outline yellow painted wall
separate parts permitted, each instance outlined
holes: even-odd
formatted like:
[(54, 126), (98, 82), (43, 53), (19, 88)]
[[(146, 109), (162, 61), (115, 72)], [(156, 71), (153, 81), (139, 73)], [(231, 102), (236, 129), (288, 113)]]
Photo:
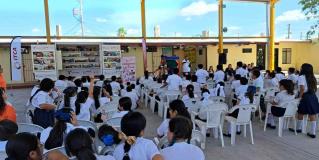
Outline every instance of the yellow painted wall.
[(4, 75), (7, 82), (8, 83), (12, 82), (11, 81), (10, 78), (11, 80), (10, 65), (10, 49), (8, 48), (0, 48), (0, 65), (2, 66), (4, 74), (3, 72), (3, 76)]
[[(224, 49), (228, 49), (227, 60), (226, 65), (224, 65), (224, 69), (228, 64), (232, 64), (234, 68), (236, 65), (237, 61), (241, 61), (244, 63), (248, 64), (252, 63), (256, 64), (256, 44), (243, 45), (231, 44), (226, 44), (225, 46), (224, 44)], [(213, 66), (215, 70), (218, 63), (218, 59), (217, 46), (216, 46), (211, 45), (207, 46), (207, 66)], [(242, 53), (242, 49), (245, 48), (252, 48), (252, 53)]]

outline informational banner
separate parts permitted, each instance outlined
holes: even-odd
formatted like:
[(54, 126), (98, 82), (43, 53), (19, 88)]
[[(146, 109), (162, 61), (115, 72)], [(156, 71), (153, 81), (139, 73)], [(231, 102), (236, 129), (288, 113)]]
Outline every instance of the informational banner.
[(11, 45), (10, 53), (11, 59), (11, 76), (12, 81), (21, 81), (22, 79), (22, 58), (21, 51), (21, 37), (16, 37), (12, 40)]
[(121, 49), (120, 45), (101, 45), (101, 52), (103, 55), (103, 59), (102, 57), (103, 63), (103, 75), (107, 78), (114, 76), (120, 77), (121, 75), (122, 68), (121, 61)]
[(45, 78), (49, 78), (53, 80), (56, 80), (57, 78), (56, 63), (55, 56), (55, 45), (31, 45), (32, 58), (33, 66), (33, 70), (35, 77), (35, 79), (40, 80), (44, 79)]
[(143, 57), (144, 69), (147, 69), (147, 51), (146, 40), (144, 37), (142, 40), (142, 45)]
[(122, 74), (122, 80), (125, 82), (135, 82), (136, 80), (136, 57), (130, 56), (132, 57), (122, 57), (122, 69), (123, 67)]

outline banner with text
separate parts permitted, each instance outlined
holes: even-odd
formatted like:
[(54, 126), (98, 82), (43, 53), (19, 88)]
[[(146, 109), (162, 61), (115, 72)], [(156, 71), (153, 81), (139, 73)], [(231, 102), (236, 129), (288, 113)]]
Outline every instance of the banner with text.
[(11, 79), (13, 81), (21, 81), (22, 79), (22, 63), (21, 46), (21, 37), (16, 37), (12, 40), (11, 45), (10, 53), (11, 59), (11, 76), (12, 74)]
[(107, 78), (114, 76), (120, 77), (121, 75), (122, 68), (121, 63), (121, 46), (119, 45), (101, 45), (101, 53), (103, 57), (102, 59), (103, 61), (103, 75)]

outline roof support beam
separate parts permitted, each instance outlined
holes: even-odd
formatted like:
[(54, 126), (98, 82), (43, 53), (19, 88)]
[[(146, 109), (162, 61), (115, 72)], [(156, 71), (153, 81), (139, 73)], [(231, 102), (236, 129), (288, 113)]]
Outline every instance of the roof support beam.
[(46, 34), (47, 44), (51, 44), (51, 39), (50, 30), (50, 26), (49, 11), (48, 0), (44, 0), (44, 4), (45, 16), (46, 30)]
[(145, 10), (145, 0), (141, 0), (141, 15), (142, 31), (142, 46), (144, 46), (143, 49), (143, 55), (144, 71), (148, 70), (147, 69), (147, 59), (146, 44), (146, 25)]
[(218, 17), (219, 33), (218, 40), (219, 38), (218, 48), (218, 52), (219, 54), (223, 53), (223, 0), (219, 0), (219, 5), (218, 3), (219, 7), (218, 12)]

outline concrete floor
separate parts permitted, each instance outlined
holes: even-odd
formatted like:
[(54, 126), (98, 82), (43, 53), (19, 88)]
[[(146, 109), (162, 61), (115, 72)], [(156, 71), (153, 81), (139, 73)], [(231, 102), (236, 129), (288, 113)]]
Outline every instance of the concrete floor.
[[(230, 138), (224, 137), (225, 141), (225, 148), (221, 148), (220, 141), (221, 140), (210, 137), (207, 140), (206, 149), (204, 150), (207, 160), (235, 160), (233, 159), (242, 160), (319, 160), (319, 136), (315, 139), (311, 139), (302, 134), (295, 135), (288, 131), (283, 131), (283, 137), (279, 138), (277, 135), (277, 130), (268, 130), (263, 133), (263, 124), (258, 121), (253, 121), (253, 127), (255, 144), (251, 146), (249, 132), (246, 139), (242, 136), (236, 136), (236, 146), (230, 146)], [(15, 106), (18, 116), (18, 122), (25, 122), (25, 117), (24, 113), (25, 109), (25, 104), (30, 95), (31, 89), (19, 89), (11, 90), (9, 89), (8, 93), (9, 101)], [(147, 119), (146, 138), (153, 138), (156, 134), (156, 129), (162, 121), (158, 116), (151, 113), (149, 109), (142, 108), (138, 110), (145, 115)]]

